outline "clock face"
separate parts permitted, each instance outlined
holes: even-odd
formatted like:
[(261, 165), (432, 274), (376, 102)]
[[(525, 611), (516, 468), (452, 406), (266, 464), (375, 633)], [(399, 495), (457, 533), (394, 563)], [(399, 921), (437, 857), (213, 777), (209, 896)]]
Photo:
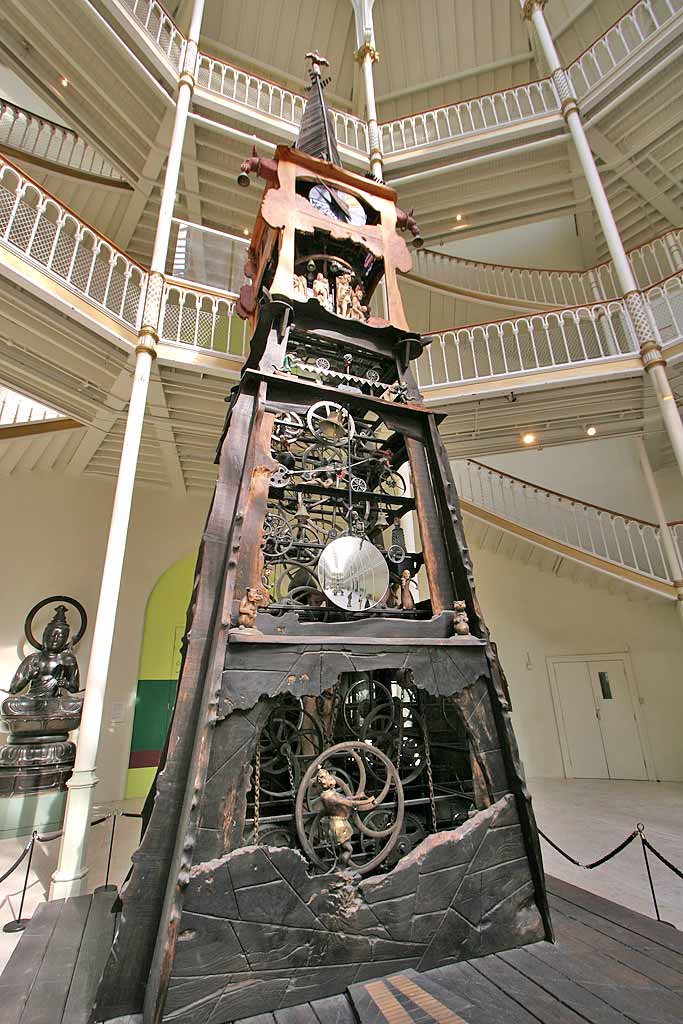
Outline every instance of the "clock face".
[(309, 192), (308, 199), (315, 209), (327, 216), (342, 222), (358, 226), (366, 224), (367, 218), (365, 209), (355, 196), (338, 190), (331, 189), (321, 184), (314, 185)]

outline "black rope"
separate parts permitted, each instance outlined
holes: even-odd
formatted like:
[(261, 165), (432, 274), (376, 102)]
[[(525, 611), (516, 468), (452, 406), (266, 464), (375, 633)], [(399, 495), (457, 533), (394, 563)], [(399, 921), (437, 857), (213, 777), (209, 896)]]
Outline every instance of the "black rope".
[(33, 841), (33, 838), (31, 838), (15, 862), (10, 867), (0, 878), (0, 883), (4, 882), (22, 862), (28, 853)]
[(656, 850), (644, 836), (642, 836), (642, 841), (649, 850), (655, 856), (666, 866), (681, 879), (683, 879), (683, 872), (666, 859), (661, 853)]
[(554, 849), (570, 862), (575, 865), (584, 869), (591, 870), (605, 863), (617, 855), (631, 843), (639, 834), (638, 830), (635, 830), (630, 834), (615, 848), (596, 860), (587, 864), (582, 863), (563, 850), (539, 829), (538, 830), (540, 836)]

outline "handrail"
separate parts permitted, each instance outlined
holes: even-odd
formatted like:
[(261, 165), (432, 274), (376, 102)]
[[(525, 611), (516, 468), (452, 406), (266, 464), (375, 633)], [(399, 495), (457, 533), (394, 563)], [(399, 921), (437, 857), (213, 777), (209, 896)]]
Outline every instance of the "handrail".
[(673, 582), (662, 543), (661, 532), (657, 524), (603, 508), (577, 498), (566, 496), (468, 459), (452, 463), (458, 495), (474, 509), (478, 508), (529, 531), (534, 535), (547, 538), (567, 549), (573, 549), (588, 556), (594, 566), (607, 563), (660, 584)]
[[(383, 153), (388, 157), (431, 145), (475, 135), (479, 132), (533, 121), (551, 114), (559, 116), (562, 108), (552, 79), (543, 78), (532, 82), (434, 107), (380, 123), (379, 128)], [(639, 46), (679, 13), (670, 0), (656, 0), (659, 6), (664, 5), (666, 13), (662, 18), (653, 6), (653, 0), (639, 1), (569, 65), (568, 71), (580, 99), (590, 88), (626, 62)], [(290, 128), (299, 124), (305, 104), (302, 95), (278, 83), (202, 52), (199, 56), (198, 85), (233, 102), (275, 117)], [(186, 39), (157, 0), (116, 0), (132, 15), (176, 74), (179, 70)], [(368, 138), (366, 122), (346, 112), (331, 109), (337, 140), (358, 153), (367, 153)], [(645, 11), (651, 22), (650, 28), (640, 22)], [(606, 54), (606, 71), (602, 68), (598, 54)]]
[(0, 145), (21, 153), (31, 159), (48, 162), (89, 176), (121, 183), (125, 180), (109, 160), (104, 157), (74, 130), (36, 114), (5, 99), (0, 99)]
[(0, 390), (0, 427), (4, 427), (39, 422), (56, 420), (65, 418), (64, 414), (32, 399), (25, 395), (3, 386)]
[[(518, 300), (564, 308), (568, 305), (592, 303), (616, 298), (620, 292), (611, 261), (605, 261), (585, 270), (568, 270), (516, 267), (455, 256), (429, 249), (423, 249), (413, 252), (413, 271), (408, 276), (428, 277), (438, 287), (440, 283), (453, 288), (472, 291), (506, 300), (512, 305)], [(679, 228), (670, 230), (629, 250), (627, 254), (639, 287), (648, 288), (664, 281), (679, 269), (667, 237), (674, 236), (680, 249), (683, 245), (683, 231)]]
[[(584, 506), (609, 515), (621, 516), (622, 513), (570, 495), (550, 489), (523, 478), (518, 477), (474, 459), (468, 459), (467, 462), (479, 468), (528, 487), (536, 489), (564, 500)], [(629, 515), (629, 519), (647, 526), (658, 527), (657, 523)]]

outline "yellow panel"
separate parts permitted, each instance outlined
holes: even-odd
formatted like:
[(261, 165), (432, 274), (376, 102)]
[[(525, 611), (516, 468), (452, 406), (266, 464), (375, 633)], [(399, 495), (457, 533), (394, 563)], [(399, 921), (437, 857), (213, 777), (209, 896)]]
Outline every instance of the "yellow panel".
[(152, 767), (138, 768), (129, 769), (127, 773), (127, 781), (125, 795), (125, 799), (142, 798), (146, 797), (154, 779), (156, 772), (156, 768)]
[(187, 609), (191, 595), (196, 555), (192, 554), (174, 564), (158, 579), (147, 603), (139, 673), (138, 679), (177, 679), (180, 666), (179, 646), (184, 630)]

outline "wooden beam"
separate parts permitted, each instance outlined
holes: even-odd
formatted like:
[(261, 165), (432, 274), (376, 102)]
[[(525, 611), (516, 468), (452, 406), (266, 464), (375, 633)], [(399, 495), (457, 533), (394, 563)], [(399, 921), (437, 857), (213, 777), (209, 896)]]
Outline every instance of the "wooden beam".
[(62, 418), (50, 420), (34, 421), (4, 425), (0, 425), (0, 441), (5, 441), (14, 438), (26, 437), (59, 431), (84, 428), (84, 424), (72, 418)]

